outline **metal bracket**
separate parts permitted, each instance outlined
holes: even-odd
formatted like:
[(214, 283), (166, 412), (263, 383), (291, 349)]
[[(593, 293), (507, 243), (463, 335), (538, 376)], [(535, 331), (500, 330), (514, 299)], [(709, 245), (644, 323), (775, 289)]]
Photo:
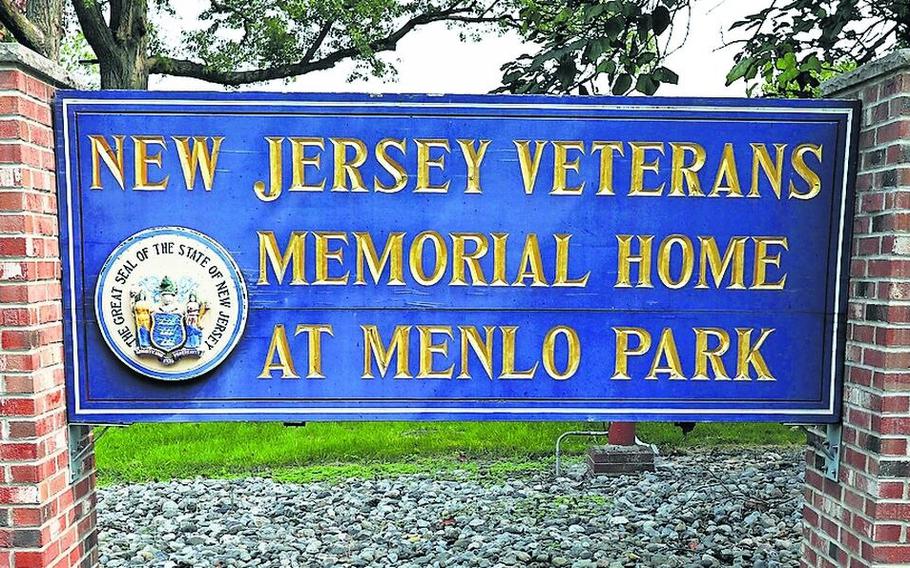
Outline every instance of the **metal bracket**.
[(101, 439), (113, 425), (106, 425), (99, 428), (92, 437), (89, 436), (92, 426), (80, 424), (68, 424), (68, 452), (70, 477), (69, 482), (74, 483), (78, 481), (82, 476), (83, 472), (83, 458), (86, 453), (94, 449), (94, 443)]
[(842, 444), (842, 424), (826, 424), (826, 439), (821, 450), (825, 457), (825, 475), (829, 480), (838, 481), (839, 477), (839, 468)]
[(608, 435), (608, 431), (601, 430), (603, 431), (571, 431), (565, 432), (558, 437), (556, 443), (556, 458), (555, 471), (557, 478), (561, 473), (561, 444), (564, 439), (569, 436), (603, 436)]

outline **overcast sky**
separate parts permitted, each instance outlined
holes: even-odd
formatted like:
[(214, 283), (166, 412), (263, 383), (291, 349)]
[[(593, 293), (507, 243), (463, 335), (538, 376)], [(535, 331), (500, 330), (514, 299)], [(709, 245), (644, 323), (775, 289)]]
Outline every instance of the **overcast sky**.
[[(323, 92), (486, 93), (500, 85), (501, 65), (528, 50), (515, 35), (497, 36), (491, 33), (479, 42), (461, 42), (456, 31), (449, 30), (441, 23), (421, 28), (405, 37), (399, 44), (397, 51), (386, 56), (395, 62), (398, 73), (393, 81), (372, 78), (347, 82), (353, 65), (345, 62), (329, 70), (308, 74), (289, 84), (281, 81), (255, 86), (248, 89)], [(657, 94), (671, 96), (745, 96), (745, 87), (741, 82), (729, 87), (724, 86), (725, 73), (731, 68), (735, 49), (722, 49), (722, 33), (732, 22), (767, 5), (769, 0), (697, 0), (694, 5), (688, 36), (684, 44), (664, 64), (680, 75), (679, 85), (663, 85)], [(212, 89), (217, 87), (198, 80), (158, 76), (151, 79), (151, 89), (176, 90)], [(196, 19), (187, 2), (180, 8), (181, 16), (189, 20)], [(673, 32), (680, 36), (685, 32), (681, 27)]]

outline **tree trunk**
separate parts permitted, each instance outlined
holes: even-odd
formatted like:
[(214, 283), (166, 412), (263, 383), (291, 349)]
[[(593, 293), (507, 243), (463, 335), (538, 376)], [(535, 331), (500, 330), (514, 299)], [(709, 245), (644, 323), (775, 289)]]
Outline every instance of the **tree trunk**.
[(26, 0), (24, 14), (44, 33), (44, 55), (55, 61), (59, 60), (60, 43), (63, 32), (62, 18), (63, 14), (63, 0)]
[(99, 60), (101, 84), (101, 89), (147, 89), (149, 72), (148, 51), (149, 34), (148, 21), (148, 0), (108, 0), (109, 24), (105, 17), (98, 0), (75, 0), (73, 6), (86, 38)]
[(146, 43), (144, 40), (138, 45), (122, 46), (117, 52), (117, 57), (107, 58), (99, 58), (101, 89), (133, 89), (148, 90), (148, 83), (149, 71), (146, 53)]

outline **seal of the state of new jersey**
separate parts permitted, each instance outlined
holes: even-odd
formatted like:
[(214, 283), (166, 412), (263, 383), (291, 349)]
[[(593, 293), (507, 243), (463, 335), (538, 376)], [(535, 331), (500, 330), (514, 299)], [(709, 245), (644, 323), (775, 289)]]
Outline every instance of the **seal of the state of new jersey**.
[(99, 275), (95, 296), (95, 312), (102, 336), (115, 355), (131, 369), (148, 377), (164, 380), (182, 380), (197, 377), (213, 369), (225, 360), (238, 342), (244, 330), (247, 312), (247, 293), (242, 274), (228, 252), (211, 238), (197, 231), (181, 227), (153, 227), (134, 234), (118, 245), (108, 257)]

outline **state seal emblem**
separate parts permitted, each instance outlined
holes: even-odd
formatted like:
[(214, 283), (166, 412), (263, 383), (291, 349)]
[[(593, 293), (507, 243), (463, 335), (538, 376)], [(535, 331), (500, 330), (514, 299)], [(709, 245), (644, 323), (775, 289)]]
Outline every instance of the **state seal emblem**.
[(99, 275), (95, 297), (95, 312), (101, 334), (113, 353), (130, 368), (148, 377), (164, 380), (184, 380), (200, 376), (223, 362), (237, 344), (244, 330), (248, 306), (246, 287), (241, 272), (228, 252), (211, 238), (197, 231), (181, 227), (153, 227), (132, 235), (115, 248), (106, 261)]

